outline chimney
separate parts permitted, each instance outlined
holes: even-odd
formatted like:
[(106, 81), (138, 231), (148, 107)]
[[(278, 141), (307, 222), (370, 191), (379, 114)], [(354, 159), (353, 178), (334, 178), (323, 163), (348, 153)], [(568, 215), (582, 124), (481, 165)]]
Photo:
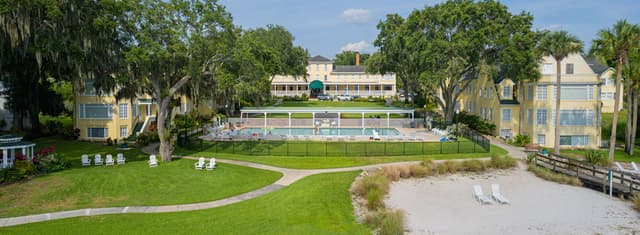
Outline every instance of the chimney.
[(360, 56), (359, 52), (356, 52), (355, 57), (355, 64), (356, 66), (360, 66)]

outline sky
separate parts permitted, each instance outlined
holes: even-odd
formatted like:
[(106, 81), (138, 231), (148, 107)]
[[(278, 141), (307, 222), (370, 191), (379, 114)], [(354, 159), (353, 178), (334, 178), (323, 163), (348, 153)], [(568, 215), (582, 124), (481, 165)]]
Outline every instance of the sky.
[[(295, 38), (294, 44), (307, 48), (311, 56), (320, 55), (329, 58), (334, 58), (336, 54), (344, 50), (359, 51), (365, 53), (375, 52), (376, 48), (372, 45), (377, 36), (378, 32), (375, 25), (389, 14), (396, 13), (405, 17), (415, 9), (419, 9), (442, 2), (435, 0), (418, 1), (404, 0), (322, 0), (318, 1), (296, 0), (221, 0), (220, 3), (226, 6), (228, 11), (232, 14), (235, 24), (247, 29), (263, 27), (269, 24), (281, 25), (288, 29)], [(619, 20), (626, 19), (632, 23), (640, 23), (640, 1), (636, 0), (514, 0), (501, 2), (507, 6), (512, 13), (529, 12), (534, 16), (534, 29), (565, 30), (576, 36), (584, 42), (585, 50), (589, 49), (592, 41), (596, 36), (599, 30), (609, 28)]]

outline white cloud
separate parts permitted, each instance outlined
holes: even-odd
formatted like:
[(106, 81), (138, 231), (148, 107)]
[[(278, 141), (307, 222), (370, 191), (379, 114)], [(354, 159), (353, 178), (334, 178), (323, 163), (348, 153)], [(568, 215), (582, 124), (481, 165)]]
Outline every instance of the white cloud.
[(363, 23), (368, 22), (371, 18), (371, 14), (369, 10), (365, 9), (359, 9), (351, 8), (344, 11), (343, 10), (342, 16), (347, 22), (356, 23)]
[(364, 41), (360, 41), (358, 42), (348, 43), (340, 49), (340, 52), (347, 51), (357, 51), (361, 52), (365, 51), (369, 51), (371, 50), (373, 46), (369, 43)]
[(563, 27), (559, 24), (552, 24), (550, 25), (544, 26), (539, 29), (544, 30), (546, 30), (553, 31), (561, 29)]

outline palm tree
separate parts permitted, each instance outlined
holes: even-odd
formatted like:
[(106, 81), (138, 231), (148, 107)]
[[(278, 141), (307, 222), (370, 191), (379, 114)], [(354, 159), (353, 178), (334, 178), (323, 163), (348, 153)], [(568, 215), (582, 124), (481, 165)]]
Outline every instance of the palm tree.
[(560, 121), (560, 111), (561, 89), (561, 61), (571, 54), (582, 52), (582, 42), (576, 37), (570, 34), (566, 31), (554, 31), (556, 32), (551, 32), (545, 35), (540, 42), (540, 52), (545, 56), (550, 56), (554, 58), (556, 62), (556, 84), (557, 88), (556, 95), (556, 107), (554, 129), (555, 134), (554, 141), (554, 153), (559, 155), (560, 139), (559, 127)]
[[(630, 24), (625, 20), (618, 21), (612, 28), (599, 31), (597, 38), (593, 40), (591, 51), (589, 52), (604, 63), (611, 62), (615, 62), (616, 66), (616, 97), (621, 91), (621, 85), (623, 65), (628, 62), (628, 53), (629, 51), (638, 47), (639, 34), (639, 27), (636, 25)], [(615, 151), (616, 133), (619, 109), (620, 106), (619, 99), (615, 99), (609, 150), (608, 157), (609, 161), (613, 161), (614, 151)]]

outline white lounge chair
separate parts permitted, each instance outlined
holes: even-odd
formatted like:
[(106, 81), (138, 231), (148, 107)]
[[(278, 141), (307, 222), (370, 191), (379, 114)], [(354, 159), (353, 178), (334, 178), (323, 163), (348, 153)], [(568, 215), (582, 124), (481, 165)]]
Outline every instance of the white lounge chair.
[(493, 184), (491, 185), (492, 193), (492, 198), (496, 201), (502, 204), (508, 204), (510, 203), (508, 199), (506, 199), (502, 194), (501, 196), (499, 185), (497, 184)]
[(122, 153), (118, 153), (117, 156), (117, 161), (116, 159), (117, 164), (125, 164), (126, 159), (124, 157)]
[(637, 166), (635, 162), (631, 162), (632, 168), (636, 171), (640, 172), (640, 168)]
[(158, 162), (156, 158), (156, 155), (150, 155), (150, 158), (148, 162), (150, 167), (156, 167), (158, 166)]
[(194, 165), (196, 170), (200, 170), (204, 168), (205, 163), (205, 159), (204, 157), (200, 157), (196, 163)]
[(381, 140), (380, 136), (377, 131), (374, 130), (373, 133), (373, 139), (376, 140)]
[(474, 185), (473, 188), (473, 196), (476, 200), (482, 204), (492, 204), (492, 203), (491, 199), (484, 195), (482, 191), (482, 188), (478, 185)]
[(103, 161), (102, 158), (100, 154), (96, 154), (94, 157), (94, 163), (96, 166), (99, 165), (103, 165)]
[(210, 158), (209, 164), (208, 162), (206, 165), (206, 170), (213, 170), (216, 166), (216, 159), (214, 158)]
[(90, 166), (91, 164), (91, 163), (90, 159), (89, 159), (87, 154), (83, 154), (81, 158), (82, 158), (82, 165), (85, 166)]
[(105, 165), (109, 166), (109, 165), (113, 166), (115, 162), (111, 154), (107, 154), (106, 157), (105, 161)]

